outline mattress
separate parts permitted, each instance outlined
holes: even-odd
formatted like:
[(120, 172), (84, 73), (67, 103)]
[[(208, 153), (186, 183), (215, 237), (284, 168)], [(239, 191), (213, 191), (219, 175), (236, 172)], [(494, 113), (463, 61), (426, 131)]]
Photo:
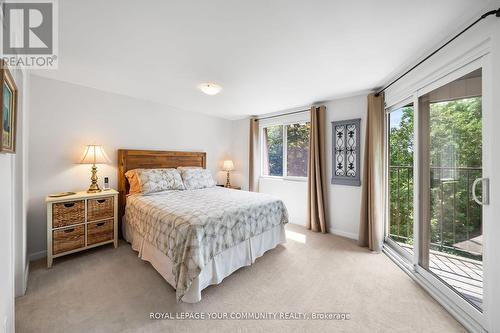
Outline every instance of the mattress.
[[(185, 301), (199, 301), (201, 296), (189, 294), (192, 284), (200, 284), (192, 290), (201, 290), (209, 284), (216, 283), (236, 269), (254, 262), (257, 257), (284, 240), (284, 225), (289, 221), (286, 208), (281, 200), (265, 194), (216, 187), (204, 189), (183, 191), (169, 191), (153, 195), (134, 195), (127, 198), (126, 215), (127, 239), (146, 261), (160, 254), (168, 259), (163, 258), (163, 264), (157, 263), (153, 265), (176, 290), (177, 299)], [(211, 267), (222, 273), (217, 276), (205, 272)], [(202, 272), (208, 276), (200, 278)], [(227, 260), (235, 262), (226, 265)]]

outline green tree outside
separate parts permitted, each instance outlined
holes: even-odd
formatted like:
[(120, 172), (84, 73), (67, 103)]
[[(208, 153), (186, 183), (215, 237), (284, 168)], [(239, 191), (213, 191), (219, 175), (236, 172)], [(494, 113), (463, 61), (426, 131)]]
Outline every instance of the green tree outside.
[[(482, 209), (472, 200), (471, 186), (474, 179), (481, 177), (482, 143), (482, 101), (480, 97), (434, 103), (430, 105), (431, 214), (431, 248), (442, 251), (469, 256), (480, 260), (481, 255), (465, 253), (453, 246), (458, 243), (481, 235)], [(398, 110), (399, 114), (390, 115), (400, 119), (390, 126), (389, 150), (390, 171), (389, 175), (390, 197), (390, 233), (395, 240), (408, 244), (413, 244), (413, 153), (414, 149), (413, 128), (413, 105)]]

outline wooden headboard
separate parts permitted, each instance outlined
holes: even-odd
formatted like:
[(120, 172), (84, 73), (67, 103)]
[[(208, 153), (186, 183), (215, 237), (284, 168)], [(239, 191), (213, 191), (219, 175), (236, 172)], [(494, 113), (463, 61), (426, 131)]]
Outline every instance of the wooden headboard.
[(141, 150), (136, 150), (118, 149), (118, 180), (119, 202), (119, 221), (121, 225), (121, 220), (125, 212), (126, 196), (129, 190), (129, 184), (124, 174), (129, 170), (140, 168), (176, 168), (182, 166), (193, 166), (206, 168), (206, 152), (191, 152), (169, 151)]

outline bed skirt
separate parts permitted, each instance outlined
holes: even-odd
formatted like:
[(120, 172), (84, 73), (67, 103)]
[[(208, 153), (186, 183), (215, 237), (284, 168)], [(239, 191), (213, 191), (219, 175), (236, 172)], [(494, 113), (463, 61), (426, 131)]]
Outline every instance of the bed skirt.
[[(210, 285), (219, 284), (223, 279), (242, 267), (252, 265), (257, 258), (262, 256), (265, 252), (274, 248), (278, 245), (286, 242), (284, 225), (282, 224), (224, 251), (212, 258), (202, 270), (199, 276), (194, 280), (182, 299), (183, 302), (194, 303), (201, 301), (201, 291)], [(175, 281), (172, 272), (172, 262), (168, 257), (143, 238), (132, 226), (128, 225), (124, 218), (123, 225), (124, 238), (131, 244), (133, 250), (137, 251), (139, 257), (143, 260), (148, 261), (169, 284), (175, 289)]]

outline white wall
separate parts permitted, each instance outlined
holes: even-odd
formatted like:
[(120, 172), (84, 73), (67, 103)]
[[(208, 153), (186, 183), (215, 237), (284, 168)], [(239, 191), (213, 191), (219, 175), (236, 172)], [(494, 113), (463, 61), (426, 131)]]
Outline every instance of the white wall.
[(259, 192), (270, 194), (280, 198), (284, 203), (287, 208), (289, 217), (289, 222), (291, 223), (305, 226), (307, 219), (307, 181), (299, 181), (282, 179), (261, 177), (259, 181)]
[(23, 74), (20, 70), (11, 70), (15, 82), (18, 89), (18, 107), (16, 141), (17, 145), (16, 154), (0, 154), (0, 269), (0, 329), (4, 332), (14, 332), (14, 305), (15, 287), (19, 286), (20, 294), (24, 293), (24, 280), (26, 264), (25, 247), (25, 239), (24, 234), (25, 230), (23, 206), (24, 188), (22, 181), (23, 163), (25, 155), (23, 147), (26, 134), (24, 121), (27, 112), (26, 107)]
[(236, 169), (231, 174), (231, 184), (235, 186), (241, 186), (243, 190), (248, 190), (249, 172), (248, 160), (249, 158), (249, 119), (244, 119), (240, 120), (232, 121), (232, 141), (232, 158)]
[(0, 195), (0, 253), (3, 253), (0, 257), (0, 286), (1, 290), (0, 297), (0, 327), (4, 331), (8, 332), (12, 331), (14, 308), (14, 283), (13, 278), (14, 274), (13, 263), (13, 240), (14, 220), (13, 205), (14, 199), (13, 180), (13, 155), (0, 154), (0, 182), (1, 186)]
[(46, 210), (44, 200), (47, 194), (55, 192), (85, 190), (90, 182), (90, 166), (77, 164), (86, 144), (93, 143), (102, 144), (112, 162), (108, 165), (99, 166), (98, 175), (101, 180), (106, 176), (110, 177), (111, 186), (116, 188), (117, 170), (117, 148), (142, 149), (203, 151), (207, 153), (207, 166), (222, 184), (225, 180), (224, 173), (220, 172), (223, 160), (230, 158), (232, 122), (218, 118), (172, 109), (161, 105), (50, 79), (31, 76), (30, 119), (30, 144), (29, 177), (30, 191), (28, 211), (28, 252), (35, 258), (45, 256), (46, 246)]
[(359, 230), (361, 195), (361, 186), (350, 186), (331, 184), (332, 170), (332, 129), (331, 122), (335, 121), (361, 118), (361, 151), (360, 155), (361, 159), (360, 164), (362, 169), (363, 163), (365, 136), (365, 123), (367, 108), (367, 93), (363, 95), (335, 100), (323, 103), (327, 109), (327, 139), (326, 143), (327, 149), (327, 178), (328, 182), (327, 191), (327, 212), (328, 216), (329, 232), (354, 239), (358, 239)]
[(17, 75), (16, 82), (22, 85), (22, 90), (19, 95), (18, 105), (16, 154), (14, 160), (14, 191), (15, 195), (14, 204), (14, 217), (15, 221), (14, 232), (14, 245), (15, 292), (16, 296), (23, 296), (27, 287), (27, 283), (29, 263), (27, 256), (27, 222), (28, 184), (28, 143), (29, 133), (28, 129), (29, 109), (29, 74), (26, 72), (15, 71), (15, 75)]
[[(350, 238), (357, 239), (358, 235), (361, 192), (361, 187), (338, 185), (331, 185), (332, 165), (332, 148), (331, 125), (332, 121), (361, 118), (362, 131), (361, 135), (362, 149), (364, 145), (365, 120), (367, 105), (367, 93), (359, 96), (338, 99), (321, 103), (327, 107), (326, 128), (327, 134), (326, 147), (327, 207), (328, 227), (329, 231)], [(306, 226), (307, 214), (307, 182), (263, 177), (259, 182), (259, 191), (277, 196), (283, 200), (289, 212), (290, 223)], [(248, 154), (249, 120), (245, 119), (233, 122), (233, 155), (237, 166), (234, 177), (240, 182), (245, 182), (244, 187), (248, 185)], [(279, 113), (286, 113), (293, 110), (284, 110)], [(360, 156), (363, 157), (363, 151)]]

